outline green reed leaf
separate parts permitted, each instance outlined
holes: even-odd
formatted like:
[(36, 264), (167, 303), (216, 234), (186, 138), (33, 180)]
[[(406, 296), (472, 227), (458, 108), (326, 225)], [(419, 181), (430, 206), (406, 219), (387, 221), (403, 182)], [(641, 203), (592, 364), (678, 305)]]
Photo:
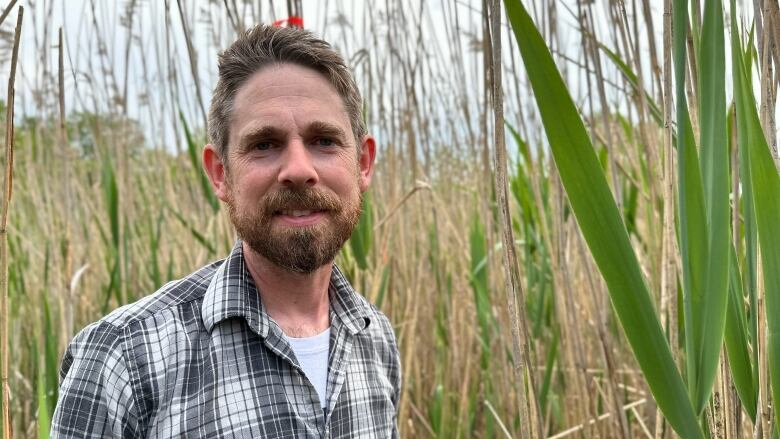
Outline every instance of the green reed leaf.
[(755, 423), (756, 417), (757, 387), (757, 381), (754, 375), (748, 345), (749, 335), (746, 320), (741, 280), (735, 251), (732, 244), (730, 254), (729, 296), (728, 303), (725, 336), (725, 343), (729, 366), (737, 393), (748, 414)]
[(187, 149), (191, 164), (197, 176), (204, 197), (211, 207), (213, 212), (219, 212), (219, 202), (214, 193), (207, 177), (202, 169), (200, 155), (200, 147), (194, 139), (187, 123), (183, 113), (179, 110), (179, 118), (182, 124), (187, 144)]
[(692, 289), (692, 324), (695, 350), (687, 352), (687, 361), (694, 364), (696, 374), (688, 378), (692, 383), (692, 398), (697, 414), (701, 414), (711, 394), (723, 342), (728, 298), (728, 265), (730, 236), (729, 229), (730, 218), (729, 199), (729, 162), (726, 131), (725, 65), (724, 30), (721, 0), (706, 0), (704, 7), (701, 44), (699, 48), (699, 106), (701, 145), (700, 159), (706, 212), (706, 224), (690, 223), (697, 228), (706, 227), (706, 267), (693, 267), (704, 270), (702, 277), (704, 290)]
[(373, 211), (371, 200), (370, 193), (366, 193), (363, 198), (362, 213), (356, 226), (349, 240), (349, 244), (358, 266), (362, 270), (369, 268), (369, 256), (371, 248), (371, 244), (374, 224)]
[(554, 159), (573, 211), (584, 237), (608, 288), (611, 301), (633, 351), (659, 407), (673, 428), (682, 436), (688, 438), (701, 438), (703, 435), (687, 395), (684, 384), (674, 362), (626, 230), (589, 137), (570, 95), (543, 39), (521, 2), (517, 0), (506, 0), (505, 5), (523, 59)]
[[(767, 346), (767, 356), (772, 397), (773, 401), (780, 401), (780, 317), (780, 249), (780, 177), (761, 126), (755, 99), (749, 86), (749, 69), (740, 56), (733, 56), (732, 61), (738, 130), (742, 131), (744, 142), (738, 146), (746, 150), (745, 158), (752, 194), (758, 241), (764, 279), (764, 294), (766, 310)], [(735, 21), (732, 20), (732, 53), (737, 54), (743, 53)], [(780, 411), (775, 403), (774, 407), (775, 417), (780, 416)], [(735, 10), (734, 0), (731, 4), (732, 15)]]

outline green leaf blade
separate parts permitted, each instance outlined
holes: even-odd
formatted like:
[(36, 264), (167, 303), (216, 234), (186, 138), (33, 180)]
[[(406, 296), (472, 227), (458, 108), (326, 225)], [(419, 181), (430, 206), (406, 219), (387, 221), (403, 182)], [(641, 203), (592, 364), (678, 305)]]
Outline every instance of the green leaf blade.
[[(767, 335), (767, 357), (772, 397), (773, 401), (780, 401), (780, 317), (780, 278), (780, 234), (777, 229), (780, 222), (780, 178), (761, 126), (754, 96), (750, 87), (749, 70), (739, 57), (734, 56), (732, 62), (734, 85), (734, 93), (737, 110), (737, 129), (742, 132), (744, 142), (738, 146), (747, 150), (747, 175), (751, 189), (764, 282), (764, 292)], [(739, 54), (743, 53), (735, 24), (732, 23), (732, 52)], [(780, 413), (777, 404), (773, 407), (776, 418)], [(733, 0), (731, 8), (735, 8)]]
[(748, 344), (749, 337), (743, 304), (743, 296), (739, 270), (735, 251), (732, 244), (730, 254), (729, 301), (727, 311), (725, 338), (724, 337), (729, 366), (737, 393), (743, 406), (753, 422), (755, 422), (756, 416), (757, 388), (750, 356)]
[(728, 295), (728, 262), (730, 235), (729, 230), (730, 215), (729, 202), (729, 163), (726, 127), (725, 62), (722, 4), (720, 0), (707, 0), (705, 4), (701, 43), (699, 54), (701, 96), (700, 100), (701, 138), (701, 167), (707, 218), (707, 266), (703, 276), (705, 280), (704, 290), (692, 292), (699, 295), (693, 314), (696, 340), (695, 357), (689, 356), (697, 365), (692, 397), (697, 414), (701, 414), (711, 394), (722, 346)]
[(582, 121), (545, 43), (522, 4), (516, 0), (504, 2), (523, 59), (556, 164), (576, 218), (585, 239), (608, 287), (612, 303), (635, 355), (658, 405), (674, 429), (682, 436), (688, 438), (702, 438), (702, 434), (657, 316), (625, 227)]

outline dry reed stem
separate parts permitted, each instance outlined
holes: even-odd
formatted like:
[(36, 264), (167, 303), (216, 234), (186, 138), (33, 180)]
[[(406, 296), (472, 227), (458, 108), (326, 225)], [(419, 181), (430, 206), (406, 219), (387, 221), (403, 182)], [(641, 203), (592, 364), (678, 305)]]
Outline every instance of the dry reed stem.
[(409, 405), (413, 414), (417, 417), (419, 422), (422, 424), (428, 434), (432, 437), (436, 436), (434, 431), (425, 417), (422, 413), (416, 406), (414, 403), (410, 402)]
[(72, 206), (71, 173), (71, 154), (69, 146), (66, 125), (64, 79), (64, 43), (62, 26), (58, 33), (58, 102), (59, 118), (58, 133), (60, 148), (64, 155), (63, 162), (64, 167), (63, 181), (65, 208), (63, 213), (64, 219), (64, 229), (65, 233), (63, 245), (64, 262), (63, 277), (63, 289), (65, 294), (58, 295), (60, 303), (61, 324), (60, 345), (64, 346), (68, 339), (73, 333), (73, 284), (71, 280), (72, 272), (71, 224)]
[(643, 420), (641, 415), (635, 406), (630, 409), (640, 426), (640, 428), (644, 434), (648, 439), (653, 439), (653, 435)]
[[(591, 273), (598, 273), (598, 269), (593, 260), (587, 252), (586, 245), (581, 235), (575, 232), (571, 235), (577, 238), (572, 240), (581, 261), (584, 274), (588, 284), (590, 293), (585, 296), (590, 299), (591, 311), (598, 316), (593, 324), (599, 344), (599, 349), (606, 373), (607, 379), (603, 381), (606, 387), (606, 394), (603, 399), (608, 400), (614, 415), (612, 419), (614, 426), (619, 434), (626, 439), (631, 437), (630, 429), (626, 415), (622, 408), (622, 401), (616, 388), (619, 381), (615, 369), (615, 362), (613, 354), (613, 340), (607, 326), (609, 319), (609, 305), (604, 301), (606, 288), (602, 281), (598, 282)], [(587, 370), (582, 371), (586, 378), (588, 377)], [(593, 380), (595, 385), (600, 388), (597, 381)]]
[[(680, 356), (677, 340), (677, 293), (676, 244), (674, 202), (675, 173), (672, 128), (672, 78), (673, 74), (671, 62), (672, 42), (672, 7), (671, 0), (664, 0), (663, 27), (663, 112), (664, 116), (663, 125), (664, 132), (663, 139), (663, 172), (662, 176), (664, 207), (662, 244), (661, 295), (660, 314), (662, 326), (668, 331), (668, 338), (674, 359), (679, 367)], [(658, 407), (656, 412), (655, 439), (665, 438), (666, 422)]]
[(499, 218), (502, 232), (506, 295), (513, 346), (515, 381), (520, 419), (520, 437), (524, 439), (539, 437), (541, 427), (537, 404), (534, 377), (531, 367), (530, 350), (528, 346), (529, 334), (526, 321), (525, 299), (520, 279), (519, 270), (512, 230), (512, 223), (509, 210), (507, 166), (507, 160), (504, 131), (503, 99), (501, 57), (501, 8), (498, 0), (492, 0), (490, 4), (491, 34), (492, 50), (491, 69), (493, 76), (493, 87), (492, 94), (493, 100), (495, 151), (494, 155), (495, 179), (495, 188), (500, 214)]
[[(495, 92), (496, 85), (502, 87), (501, 83), (496, 84), (496, 74), (500, 80), (502, 71), (500, 60), (497, 64), (492, 54), (495, 49), (493, 40), (497, 34), (500, 48), (500, 8), (498, 29), (492, 29), (494, 23), (491, 16), (494, 12), (492, 0), (482, 0), (482, 62), (483, 74), (482, 89), (486, 108), (492, 103), (493, 108), (501, 104), (502, 125), (494, 125), (494, 140), (500, 130), (503, 139), (503, 89), (498, 96)], [(491, 159), (489, 111), (484, 111), (479, 114), (482, 135), (480, 137), (482, 144), (481, 150), (482, 178), (480, 182), (480, 193), (489, 193), (497, 177), (491, 169)], [(490, 197), (480, 197), (481, 211), (486, 213), (482, 217), (485, 241), (488, 249), (493, 248), (495, 242), (494, 233), (494, 217)], [(482, 422), (484, 418), (482, 411), (484, 406), (478, 403), (475, 408), (477, 422)], [(494, 266), (495, 259), (491, 251), (487, 255), (487, 267)], [(483, 380), (480, 380), (478, 399), (485, 399)], [(499, 289), (494, 279), (488, 279), (488, 286), (490, 290)], [(518, 381), (516, 389), (522, 389), (522, 381)], [(522, 404), (519, 408), (521, 415), (525, 411)], [(498, 218), (498, 226), (502, 228), (502, 219)], [(522, 361), (523, 357), (517, 357), (515, 361)], [(504, 278), (505, 282), (509, 282), (508, 276)], [(416, 159), (412, 156), (412, 165)], [(527, 343), (527, 338), (521, 339)], [(501, 54), (499, 49), (499, 59)]]
[(718, 382), (720, 390), (720, 420), (723, 424), (721, 428), (725, 435), (724, 437), (728, 439), (738, 437), (737, 424), (735, 419), (736, 415), (740, 409), (735, 400), (735, 396), (732, 391), (733, 385), (729, 371), (728, 359), (726, 355), (722, 355), (719, 367), (719, 373)]
[[(593, 425), (600, 421), (607, 419), (613, 415), (609, 412), (598, 416), (599, 417), (594, 418), (549, 437), (546, 439), (560, 439), (566, 437), (583, 430), (588, 426)], [(623, 406), (623, 410), (629, 410), (647, 403), (647, 399), (643, 398), (642, 399), (632, 402)]]
[[(774, 32), (769, 31), (762, 34), (758, 44), (762, 49), (760, 53), (760, 64), (761, 72), (760, 79), (761, 99), (760, 108), (761, 124), (773, 157), (778, 157), (776, 138), (775, 119), (774, 111), (776, 100), (776, 83), (774, 79), (774, 73), (772, 55), (774, 53), (772, 49)], [(774, 20), (775, 15), (772, 7), (774, 1), (765, 0), (761, 12), (765, 29), (772, 30), (776, 27)]]
[[(617, 376), (615, 372), (614, 357), (612, 353), (613, 340), (606, 327), (606, 323), (602, 318), (597, 324), (597, 332), (599, 336), (600, 343), (603, 360), (607, 368), (609, 380), (606, 381), (607, 389), (615, 418), (615, 423), (623, 438), (627, 439), (631, 437), (630, 428), (625, 412), (620, 409), (621, 400), (616, 388), (618, 383)], [(602, 289), (598, 291), (594, 291), (596, 294), (600, 291), (604, 291), (603, 287)], [(604, 310), (609, 309), (605, 305)]]
[[(635, 97), (638, 117), (639, 136), (642, 140), (641, 144), (645, 149), (645, 158), (647, 162), (647, 176), (646, 180), (650, 198), (653, 202), (648, 205), (648, 215), (654, 218), (657, 212), (655, 208), (659, 190), (657, 186), (661, 179), (662, 169), (658, 162), (657, 140), (655, 134), (655, 130), (648, 130), (648, 117), (649, 113), (644, 83), (644, 70), (642, 62), (639, 33), (639, 28), (637, 20), (638, 13), (632, 14), (632, 23), (628, 23), (624, 3), (620, 0), (621, 21), (629, 42), (631, 42), (631, 24), (635, 35), (633, 39), (633, 58), (638, 92), (631, 94)], [(649, 268), (652, 275), (648, 277), (651, 291), (660, 291), (660, 266), (663, 262), (659, 259), (662, 255), (662, 240), (652, 238), (663, 233), (663, 222), (657, 231), (653, 226), (659, 221), (648, 221), (648, 233), (651, 237), (648, 244), (653, 247), (648, 251), (658, 257), (649, 257)], [(642, 167), (638, 160), (635, 166), (638, 175), (642, 175)], [(633, 9), (637, 11), (636, 0), (633, 0)], [(649, 39), (654, 40), (653, 35), (649, 33)], [(635, 155), (638, 159), (641, 155)]]
[(754, 426), (753, 439), (770, 439), (772, 431), (769, 428), (769, 418), (771, 411), (769, 404), (770, 392), (768, 380), (767, 345), (767, 339), (766, 310), (764, 302), (764, 287), (762, 262), (760, 258), (760, 253), (762, 249), (759, 246), (756, 256), (756, 273), (757, 319), (757, 326), (758, 342), (756, 347), (758, 360), (758, 370), (759, 374), (758, 385), (758, 392), (757, 419)]
[(204, 130), (207, 130), (208, 124), (208, 120), (203, 97), (201, 92), (200, 79), (197, 66), (197, 55), (191, 39), (191, 34), (189, 30), (187, 21), (184, 12), (181, 0), (177, 0), (177, 4), (184, 34), (191, 71), (193, 77), (196, 94), (198, 100), (197, 102), (203, 118), (203, 124)]
[(484, 400), (483, 402), (486, 406), (498, 424), (502, 432), (507, 438), (512, 439), (512, 436), (506, 427), (504, 423), (500, 418), (498, 414), (492, 405), (488, 400)]
[(687, 29), (686, 46), (686, 50), (688, 61), (688, 68), (686, 76), (686, 91), (689, 115), (691, 120), (692, 130), (694, 134), (696, 144), (700, 145), (698, 138), (700, 132), (699, 127), (699, 106), (695, 104), (698, 102), (698, 73), (699, 71), (696, 59), (696, 51), (693, 40), (693, 36), (688, 23), (680, 24), (685, 25)]
[(7, 92), (5, 151), (5, 168), (2, 195), (2, 214), (0, 218), (0, 337), (0, 349), (2, 349), (2, 369), (0, 373), (0, 386), (2, 390), (2, 425), (3, 437), (11, 439), (10, 414), (9, 359), (10, 354), (8, 340), (9, 323), (8, 308), (8, 257), (7, 224), (9, 206), (12, 194), (14, 126), (13, 122), (14, 114), (15, 78), (19, 45), (24, 9), (21, 5), (18, 10), (17, 21), (14, 37), (13, 50)]
[(662, 69), (658, 62), (654, 28), (652, 12), (651, 12), (649, 0), (642, 0), (642, 11), (647, 29), (649, 48), (651, 69), (657, 89), (657, 98), (659, 102), (663, 102), (663, 88)]
[(592, 4), (589, 3), (587, 7), (591, 12), (588, 16), (587, 26), (581, 22), (581, 27), (589, 31), (585, 34), (589, 38), (583, 38), (583, 43), (588, 42), (587, 47), (589, 50), (585, 52), (585, 58), (588, 59), (588, 54), (593, 60), (594, 70), (596, 77), (596, 82), (598, 94), (601, 106), (601, 113), (603, 128), (606, 132), (606, 141), (603, 142), (608, 152), (608, 156), (611, 181), (618, 209), (622, 211), (622, 188), (618, 180), (615, 146), (612, 129), (610, 107), (607, 97), (606, 91), (604, 86), (606, 79), (603, 73), (600, 52), (595, 34), (592, 8)]
[(431, 190), (431, 186), (427, 182), (418, 180), (413, 188), (408, 191), (398, 202), (396, 202), (386, 215), (379, 221), (374, 225), (373, 230), (375, 232), (379, 230), (402, 206), (408, 199), (418, 191), (422, 189)]
[[(591, 402), (587, 368), (582, 350), (583, 346), (581, 339), (582, 334), (576, 323), (581, 320), (577, 318), (571, 280), (567, 267), (566, 247), (569, 241), (566, 225), (563, 221), (564, 202), (565, 196), (557, 170), (553, 163), (551, 175), (554, 190), (552, 196), (552, 225), (553, 229), (551, 237), (551, 266), (553, 270), (553, 282), (556, 291), (562, 291), (565, 296), (565, 300), (554, 300), (556, 315), (561, 326), (561, 343), (564, 348), (565, 359), (571, 367), (570, 381), (576, 383), (570, 395), (570, 399), (577, 401), (574, 410), (567, 411), (568, 420), (576, 422), (594, 417), (598, 413), (592, 413), (593, 404)], [(589, 430), (582, 433), (588, 438)]]
[[(772, 434), (770, 420), (772, 409), (770, 403), (771, 395), (769, 381), (767, 357), (766, 312), (764, 301), (763, 265), (760, 259), (760, 253), (764, 250), (759, 247), (757, 254), (757, 265), (756, 269), (757, 285), (756, 289), (758, 310), (758, 330), (759, 338), (758, 342), (759, 382), (759, 404), (757, 408), (757, 420), (754, 430), (754, 437), (770, 438)], [(773, 100), (770, 86), (771, 78), (767, 78), (772, 71), (769, 53), (770, 48), (768, 35), (772, 25), (769, 11), (768, 0), (759, 1), (760, 8), (755, 9), (757, 20), (763, 23), (763, 32), (759, 33), (757, 44), (759, 51), (759, 58), (761, 73), (760, 90), (761, 88), (760, 122), (769, 144), (774, 145), (769, 139), (774, 139), (774, 132), (768, 132), (774, 125), (774, 118), (768, 107), (768, 103)]]
[(17, 1), (18, 0), (11, 0), (4, 10), (0, 16), (0, 25), (3, 25), (2, 24), (7, 17), (10, 12)]

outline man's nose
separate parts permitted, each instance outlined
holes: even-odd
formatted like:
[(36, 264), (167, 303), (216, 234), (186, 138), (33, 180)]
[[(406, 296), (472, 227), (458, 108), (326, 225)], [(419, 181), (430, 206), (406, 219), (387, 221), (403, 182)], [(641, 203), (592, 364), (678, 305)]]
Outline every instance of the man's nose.
[(318, 181), (318, 175), (314, 165), (312, 157), (309, 150), (303, 142), (299, 139), (293, 139), (287, 145), (282, 156), (282, 161), (278, 179), (280, 183), (293, 186), (305, 185), (314, 186)]

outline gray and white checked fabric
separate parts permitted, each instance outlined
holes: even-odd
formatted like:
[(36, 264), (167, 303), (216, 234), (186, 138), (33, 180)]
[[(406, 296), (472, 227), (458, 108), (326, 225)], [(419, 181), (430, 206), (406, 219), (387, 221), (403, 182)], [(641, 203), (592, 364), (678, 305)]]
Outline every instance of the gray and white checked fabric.
[(168, 283), (157, 292), (133, 304), (122, 307), (82, 330), (71, 342), (62, 361), (60, 394), (52, 425), (51, 437), (178, 438), (382, 438), (398, 436), (396, 420), (401, 384), (399, 355), (392, 327), (384, 315), (355, 292), (335, 266), (330, 280), (331, 310), (331, 331), (326, 409), (322, 411), (316, 390), (307, 380), (279, 326), (265, 312), (253, 280), (247, 271), (240, 240), (227, 259), (207, 266), (181, 280)]

